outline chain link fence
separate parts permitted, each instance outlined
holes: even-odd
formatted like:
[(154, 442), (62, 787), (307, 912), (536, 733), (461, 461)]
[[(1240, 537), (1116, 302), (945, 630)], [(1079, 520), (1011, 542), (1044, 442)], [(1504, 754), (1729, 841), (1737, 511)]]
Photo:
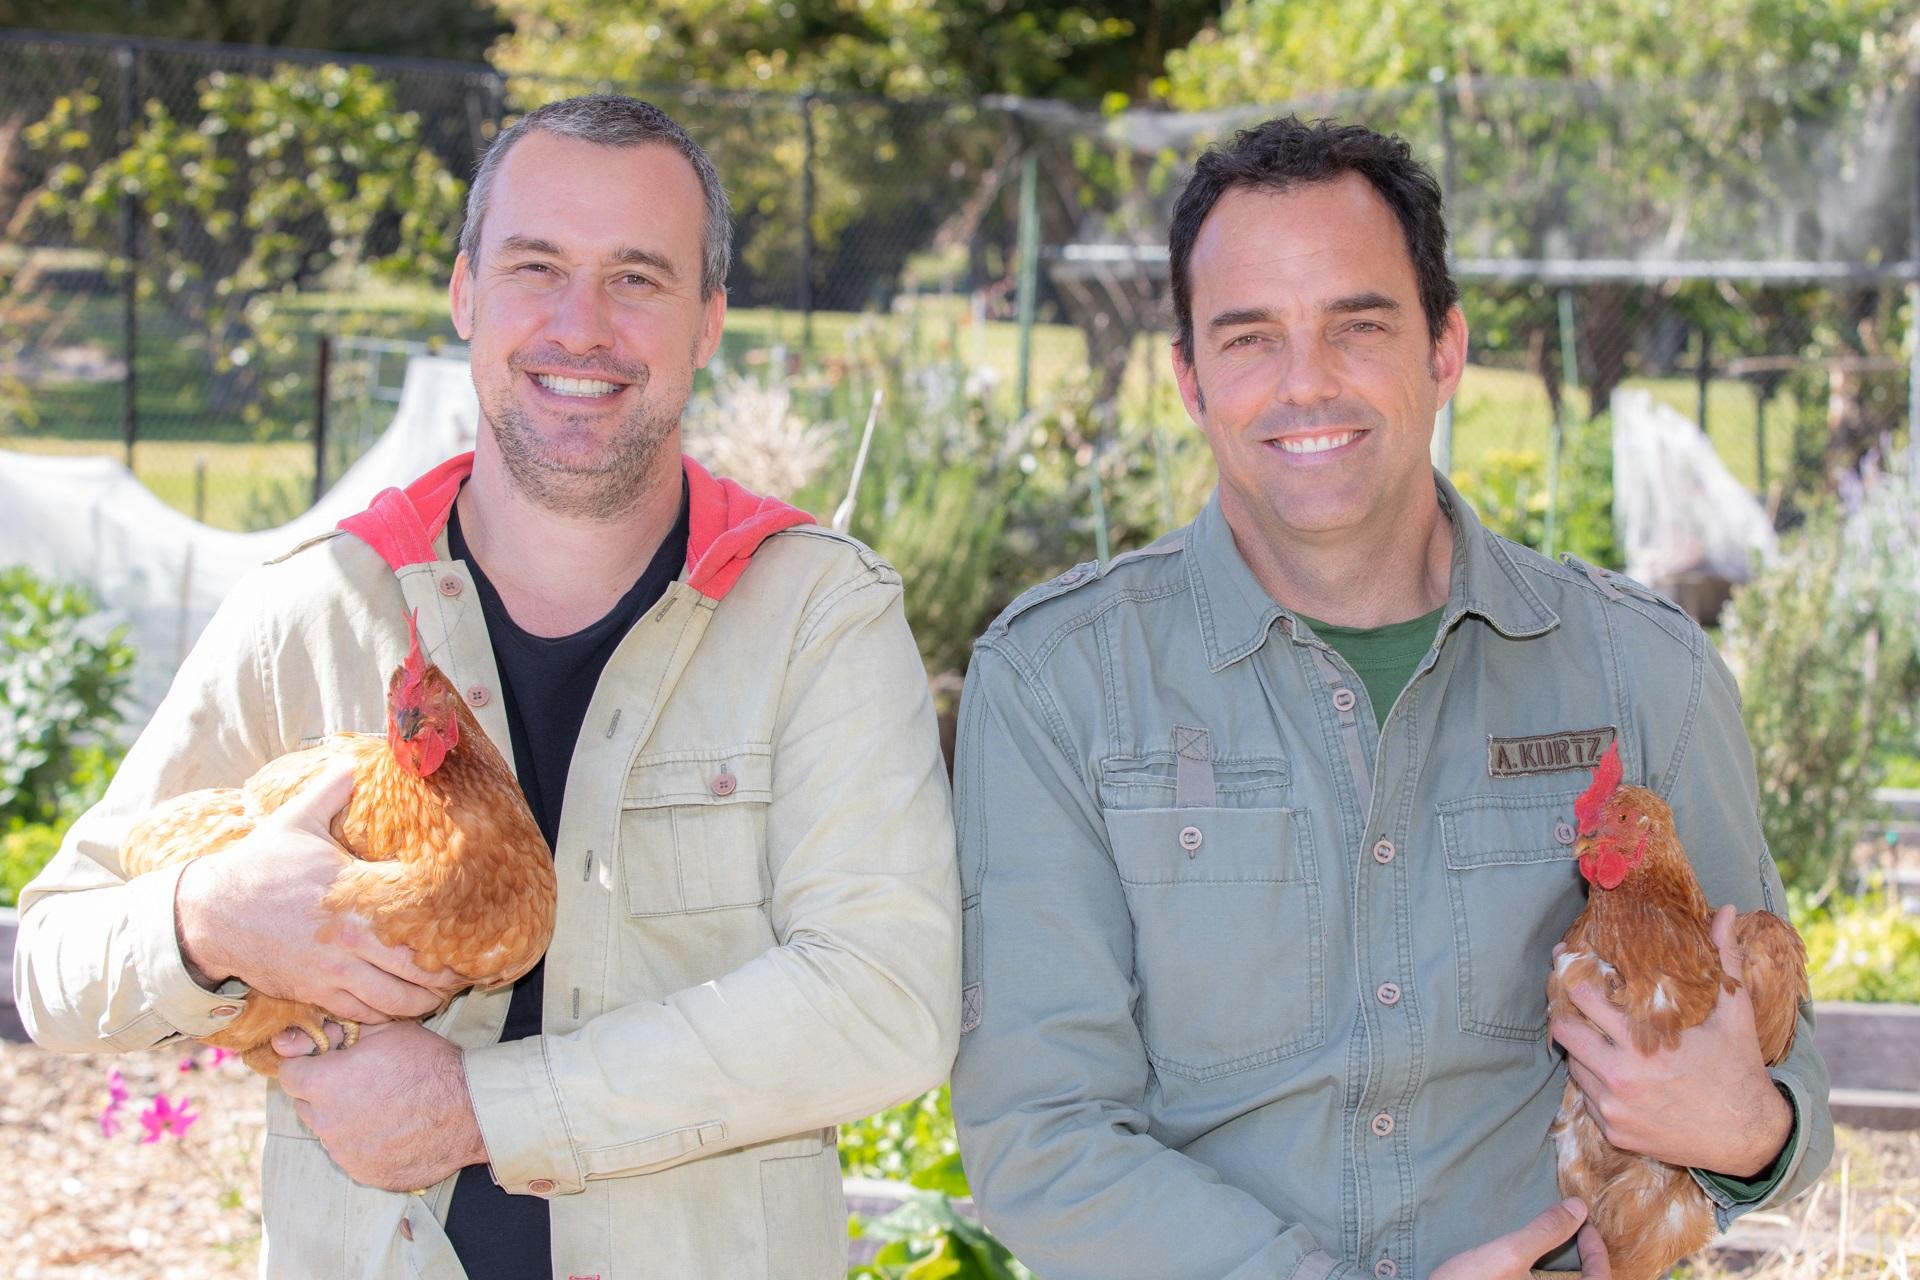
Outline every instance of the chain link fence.
[(0, 33), (0, 447), (122, 455), (162, 498), (218, 524), (259, 527), (287, 519), (377, 431), (399, 352), (453, 342), (442, 295), (465, 177), (501, 124), (542, 101), (602, 88), (654, 99), (712, 151), (737, 209), (724, 370), (806, 366), (829, 378), (870, 315), (906, 317), (903, 358), (941, 359), (988, 371), (1012, 414), (1071, 384), (1118, 420), (1182, 430), (1166, 362), (1166, 217), (1194, 153), (1279, 110), (1359, 120), (1406, 136), (1445, 182), (1475, 363), (1453, 408), (1447, 463), (1536, 490), (1557, 441), (1577, 464), (1584, 425), (1620, 386), (1643, 386), (1706, 427), (1731, 471), (1788, 519), (1804, 492), (1866, 453), (1906, 438), (1909, 416), (1917, 129), (1912, 88), (1838, 67), (1664, 87), (1452, 80), (1201, 116), (1138, 111), (1107, 114), (1024, 100), (886, 102), (826, 95), (746, 94), (503, 77), (482, 66)]

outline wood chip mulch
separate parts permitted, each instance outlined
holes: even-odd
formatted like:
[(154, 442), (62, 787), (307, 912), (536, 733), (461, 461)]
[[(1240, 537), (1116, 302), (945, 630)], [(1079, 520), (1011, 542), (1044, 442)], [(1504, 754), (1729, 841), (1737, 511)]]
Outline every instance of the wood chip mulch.
[[(264, 1087), (257, 1077), (232, 1060), (211, 1069), (179, 1049), (144, 1054), (64, 1056), (0, 1039), (0, 1271), (17, 1280), (184, 1280), (252, 1275), (259, 1248), (258, 1158), (264, 1123)], [(1688, 1273), (1697, 1280), (1792, 1280), (1920, 1274), (1920, 1134), (1841, 1129), (1835, 1162), (1815, 1192), (1776, 1212), (1750, 1215), (1737, 1224), (1733, 1250), (1713, 1250)], [(139, 1112), (158, 1093), (176, 1104), (186, 1097), (198, 1116), (184, 1135), (142, 1145)], [(118, 1133), (103, 1134), (99, 1118), (109, 1102), (109, 1070), (118, 1067), (130, 1098), (117, 1111)]]
[[(260, 1240), (258, 1159), (264, 1124), (264, 1089), (260, 1078), (233, 1061), (207, 1068), (208, 1050), (190, 1056), (183, 1048), (126, 1055), (57, 1056), (29, 1044), (0, 1042), (0, 1270), (17, 1280), (190, 1280), (255, 1274)], [(140, 1113), (157, 1094), (178, 1106), (184, 1097), (197, 1117), (181, 1135), (142, 1145)], [(113, 1114), (119, 1131), (108, 1137), (100, 1118), (110, 1101), (109, 1071), (119, 1068), (129, 1097)]]

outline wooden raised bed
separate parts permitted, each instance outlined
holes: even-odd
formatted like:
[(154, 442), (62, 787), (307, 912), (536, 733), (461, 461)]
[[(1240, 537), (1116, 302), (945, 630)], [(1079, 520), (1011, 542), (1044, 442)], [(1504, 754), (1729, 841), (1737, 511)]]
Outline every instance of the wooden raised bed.
[(1884, 1129), (1920, 1129), (1920, 1006), (1819, 1002), (1815, 1007), (1816, 1041), (1831, 1075), (1830, 1101), (1836, 1121), (1861, 1127)]
[(27, 1037), (18, 1017), (12, 995), (12, 965), (17, 927), (17, 914), (13, 909), (0, 907), (0, 1038), (22, 1042), (26, 1041)]

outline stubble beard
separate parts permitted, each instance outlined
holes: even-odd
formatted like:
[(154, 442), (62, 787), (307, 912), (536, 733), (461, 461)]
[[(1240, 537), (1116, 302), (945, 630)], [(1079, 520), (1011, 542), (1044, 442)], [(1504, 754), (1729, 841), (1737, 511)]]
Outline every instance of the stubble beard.
[[(507, 386), (484, 397), (481, 407), (510, 482), (528, 501), (553, 514), (577, 520), (610, 523), (631, 511), (647, 495), (646, 481), (657, 464), (664, 445), (679, 423), (685, 404), (665, 405), (647, 397), (651, 368), (641, 365), (621, 367), (617, 376), (629, 384), (635, 404), (600, 445), (583, 456), (572, 456), (553, 442), (591, 439), (607, 428), (592, 414), (567, 414), (544, 434)], [(519, 377), (518, 357), (508, 362), (512, 377)], [(582, 369), (577, 376), (592, 377), (607, 370)]]

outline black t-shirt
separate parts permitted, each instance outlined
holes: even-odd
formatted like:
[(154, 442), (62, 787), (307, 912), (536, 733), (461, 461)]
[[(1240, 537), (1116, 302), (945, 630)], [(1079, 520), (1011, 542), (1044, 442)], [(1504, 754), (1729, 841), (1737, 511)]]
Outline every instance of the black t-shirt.
[[(517, 776), (532, 813), (551, 849), (556, 844), (570, 763), (586, 712), (604, 667), (631, 627), (662, 597), (685, 563), (690, 534), (685, 479), (677, 522), (637, 581), (604, 618), (571, 635), (553, 638), (532, 635), (514, 623), (462, 536), (456, 511), (448, 518), (449, 557), (466, 562), (476, 584), (498, 672)], [(546, 1200), (502, 1191), (484, 1164), (463, 1169), (456, 1183), (445, 1230), (470, 1280), (517, 1280), (550, 1274), (550, 1218)], [(508, 1041), (540, 1034), (544, 959), (514, 985), (501, 1040)]]

